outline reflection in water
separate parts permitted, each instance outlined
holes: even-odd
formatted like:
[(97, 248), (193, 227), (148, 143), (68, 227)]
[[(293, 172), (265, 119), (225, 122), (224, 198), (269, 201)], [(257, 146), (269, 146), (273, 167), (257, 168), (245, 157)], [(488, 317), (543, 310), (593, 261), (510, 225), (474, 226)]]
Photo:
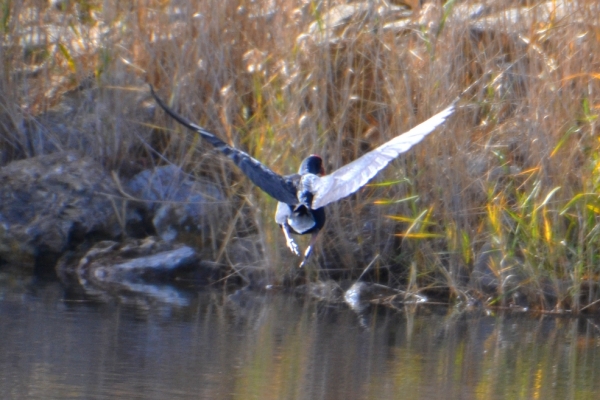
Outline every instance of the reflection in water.
[(510, 313), (498, 316), (454, 311), (446, 308), (419, 305), (413, 310), (372, 309), (358, 315), (345, 307), (318, 303), (279, 293), (259, 294), (241, 291), (229, 297), (220, 290), (184, 295), (190, 299), (186, 307), (109, 304), (65, 300), (63, 291), (58, 284), (19, 285), (0, 281), (0, 399), (94, 398), (163, 399), (433, 399), (596, 399), (600, 389), (600, 322), (598, 318), (561, 318)]

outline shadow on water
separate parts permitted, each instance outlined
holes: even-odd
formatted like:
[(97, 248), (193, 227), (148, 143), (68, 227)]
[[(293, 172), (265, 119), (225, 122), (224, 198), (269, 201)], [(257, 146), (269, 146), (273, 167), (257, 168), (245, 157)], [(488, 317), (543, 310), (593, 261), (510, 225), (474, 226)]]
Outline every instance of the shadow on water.
[(450, 308), (423, 305), (410, 309), (369, 308), (359, 315), (343, 305), (322, 303), (289, 294), (240, 291), (230, 294), (216, 290), (178, 293), (187, 301), (160, 304), (111, 302), (100, 303), (65, 295), (63, 287), (57, 282), (34, 283), (2, 278), (0, 284), (0, 399), (94, 398), (165, 399), (392, 399), (400, 398), (509, 399), (595, 399), (600, 389), (600, 320), (596, 318), (574, 318), (512, 313), (492, 315), (481, 312), (460, 312)]

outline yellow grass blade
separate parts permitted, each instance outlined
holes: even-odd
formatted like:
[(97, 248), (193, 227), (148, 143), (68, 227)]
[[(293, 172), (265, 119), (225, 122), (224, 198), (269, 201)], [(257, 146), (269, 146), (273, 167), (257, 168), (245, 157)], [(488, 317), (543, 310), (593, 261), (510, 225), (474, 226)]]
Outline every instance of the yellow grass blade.
[(405, 234), (396, 234), (394, 235), (398, 237), (411, 238), (419, 239), (432, 238), (444, 238), (445, 236), (441, 234), (427, 233), (407, 233)]
[(76, 65), (74, 60), (66, 46), (59, 42), (58, 46), (61, 53), (65, 58), (67, 60), (67, 64), (69, 68), (72, 72), (76, 72)]
[[(393, 215), (386, 215), (386, 217), (397, 221), (405, 222), (410, 223), (414, 223), (416, 222), (416, 218), (406, 217), (407, 216)], [(422, 221), (423, 224), (430, 225), (435, 225), (434, 223), (427, 221)]]
[(406, 198), (400, 199), (389, 199), (377, 200), (373, 202), (373, 204), (378, 205), (384, 205), (397, 204), (409, 201), (418, 199), (420, 197), (418, 196), (411, 196)]

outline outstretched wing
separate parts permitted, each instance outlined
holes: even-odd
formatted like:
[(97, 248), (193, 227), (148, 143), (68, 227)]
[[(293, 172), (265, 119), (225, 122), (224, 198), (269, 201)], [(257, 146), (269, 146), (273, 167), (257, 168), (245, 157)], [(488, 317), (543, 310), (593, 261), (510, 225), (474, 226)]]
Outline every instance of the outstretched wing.
[(314, 195), (311, 208), (316, 209), (343, 198), (353, 193), (363, 186), (390, 162), (400, 154), (407, 151), (444, 122), (448, 117), (454, 113), (457, 99), (448, 107), (417, 126), (387, 142), (375, 149), (330, 174), (320, 178), (313, 187)]
[(170, 116), (182, 125), (193, 131), (197, 132), (206, 140), (219, 150), (229, 157), (253, 183), (269, 195), (279, 201), (292, 205), (298, 204), (295, 187), (291, 181), (277, 174), (260, 162), (241, 150), (236, 149), (227, 144), (210, 132), (176, 113), (167, 106), (155, 93), (152, 86), (150, 85), (151, 93), (159, 106)]

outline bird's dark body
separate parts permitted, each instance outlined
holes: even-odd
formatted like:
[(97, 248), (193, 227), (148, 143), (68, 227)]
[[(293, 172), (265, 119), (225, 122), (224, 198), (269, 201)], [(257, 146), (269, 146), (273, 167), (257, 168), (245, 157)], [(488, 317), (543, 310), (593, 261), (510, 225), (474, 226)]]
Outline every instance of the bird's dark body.
[(293, 206), (280, 202), (278, 204), (275, 219), (276, 223), (280, 225), (287, 224), (291, 229), (291, 233), (299, 235), (309, 234), (318, 232), (324, 227), (326, 220), (326, 215), (323, 207), (313, 210), (306, 206), (305, 205)]
[(316, 233), (322, 229), (326, 220), (324, 207), (312, 209), (313, 194), (308, 186), (306, 177), (313, 176), (318, 180), (318, 176), (325, 174), (321, 157), (315, 155), (311, 155), (304, 160), (301, 165), (297, 174), (291, 175), (286, 177), (294, 188), (295, 194), (299, 204), (295, 205), (282, 202), (278, 203), (275, 219), (278, 224), (282, 226), (286, 225), (290, 228), (292, 233), (302, 235)]
[(296, 255), (300, 255), (298, 247), (289, 234), (311, 235), (311, 241), (305, 252), (300, 268), (306, 263), (314, 246), (319, 232), (324, 226), (326, 219), (324, 206), (349, 195), (361, 188), (392, 160), (420, 141), (442, 123), (454, 112), (456, 100), (447, 108), (407, 132), (396, 137), (328, 175), (324, 175), (323, 160), (318, 155), (312, 155), (304, 159), (297, 174), (282, 177), (243, 151), (234, 148), (224, 142), (215, 135), (174, 112), (156, 95), (151, 86), (151, 92), (156, 101), (163, 110), (181, 124), (198, 133), (207, 141), (231, 159), (252, 182), (265, 192), (278, 201), (275, 220), (282, 228), (288, 248)]

